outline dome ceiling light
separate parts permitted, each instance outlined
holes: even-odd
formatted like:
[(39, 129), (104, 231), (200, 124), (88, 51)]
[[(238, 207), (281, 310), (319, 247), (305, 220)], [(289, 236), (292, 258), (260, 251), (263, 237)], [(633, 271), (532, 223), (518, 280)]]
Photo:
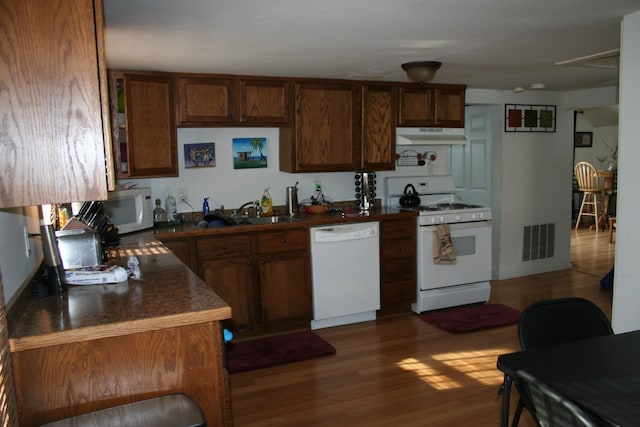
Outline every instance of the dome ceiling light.
[(431, 82), (435, 76), (436, 72), (442, 66), (441, 62), (431, 61), (419, 61), (415, 62), (411, 62), (402, 64), (402, 69), (406, 72), (409, 79), (420, 84), (425, 84)]

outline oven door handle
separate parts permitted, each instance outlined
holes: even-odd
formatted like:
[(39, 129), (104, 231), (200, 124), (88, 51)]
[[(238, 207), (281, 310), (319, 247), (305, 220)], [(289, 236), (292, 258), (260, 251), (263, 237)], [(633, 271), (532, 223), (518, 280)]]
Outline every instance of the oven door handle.
[[(481, 221), (458, 223), (450, 223), (448, 224), (451, 230), (459, 230), (475, 228), (488, 227), (491, 225), (491, 221), (487, 220), (488, 221)], [(428, 231), (435, 230), (438, 225), (430, 225), (426, 226), (419, 226), (420, 230)]]

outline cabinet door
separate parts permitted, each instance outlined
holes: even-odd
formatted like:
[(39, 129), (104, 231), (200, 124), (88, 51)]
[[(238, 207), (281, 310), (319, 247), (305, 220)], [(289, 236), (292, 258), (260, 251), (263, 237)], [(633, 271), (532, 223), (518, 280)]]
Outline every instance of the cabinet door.
[(368, 171), (395, 170), (395, 149), (396, 145), (395, 134), (395, 129), (397, 125), (397, 111), (398, 93), (396, 88), (387, 86), (363, 86), (362, 93), (363, 126), (362, 133), (362, 169)]
[(194, 240), (189, 238), (185, 238), (186, 239), (166, 240), (162, 241), (165, 246), (178, 258), (193, 271), (196, 271), (195, 253), (194, 246)]
[(233, 79), (221, 79), (201, 77), (179, 77), (178, 82), (178, 125), (200, 125), (233, 123), (238, 120), (236, 109), (236, 85)]
[(173, 78), (169, 76), (125, 74), (124, 79), (125, 93), (126, 139), (129, 177), (178, 176), (178, 170), (175, 121), (174, 114)]
[(400, 101), (399, 126), (435, 126), (435, 97), (432, 89), (428, 88), (406, 88), (404, 87), (400, 89)]
[(199, 276), (232, 308), (232, 318), (224, 321), (224, 326), (232, 330), (239, 331), (251, 329), (259, 322), (256, 311), (257, 304), (255, 299), (259, 296), (255, 291), (256, 276), (254, 263), (250, 257), (240, 257), (236, 258), (224, 258), (212, 261), (207, 261), (199, 263)]
[(291, 172), (315, 172), (352, 171), (360, 168), (360, 108), (359, 87), (354, 84), (296, 83), (295, 123), (293, 133), (285, 129), (281, 134), (280, 149), (280, 170)]
[(309, 277), (309, 269), (308, 252), (290, 252), (270, 255), (260, 256), (259, 263), (262, 319), (266, 327), (272, 324), (293, 321), (310, 321), (312, 317), (311, 292)]
[(464, 128), (465, 116), (465, 89), (451, 89), (437, 88), (435, 91), (435, 120), (436, 126), (452, 128)]
[(290, 120), (289, 97), (289, 91), (290, 83), (285, 81), (259, 80), (240, 80), (240, 122), (251, 125), (260, 124), (288, 124)]
[(102, 2), (89, 0), (48, 1), (32, 0), (1, 0), (0, 27), (2, 31), (2, 54), (0, 58), (0, 110), (2, 114), (0, 125), (0, 182), (2, 187), (1, 208), (90, 200), (102, 200), (107, 198), (107, 184), (105, 162), (105, 143), (110, 147), (109, 126), (105, 126), (106, 136), (101, 123), (109, 123), (108, 110), (102, 111), (100, 89), (107, 89), (99, 84), (103, 65), (102, 20)]

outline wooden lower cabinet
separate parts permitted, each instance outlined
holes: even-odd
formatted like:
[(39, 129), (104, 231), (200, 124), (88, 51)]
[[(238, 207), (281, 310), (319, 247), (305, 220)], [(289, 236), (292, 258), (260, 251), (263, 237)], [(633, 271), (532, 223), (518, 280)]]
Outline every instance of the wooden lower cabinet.
[(180, 238), (178, 239), (163, 239), (162, 242), (170, 251), (194, 272), (197, 270), (194, 242), (193, 239), (187, 238)]
[(416, 300), (417, 272), (417, 248), (416, 244), (417, 226), (415, 218), (386, 219), (380, 222), (381, 226), (380, 252), (381, 262), (381, 309), (380, 314), (391, 314), (397, 312), (407, 312), (410, 308), (410, 304)]
[(264, 328), (277, 327), (288, 324), (308, 324), (312, 316), (310, 266), (307, 228), (300, 228), (266, 232), (252, 233), (239, 236), (235, 235), (199, 238), (196, 244), (198, 256), (198, 274), (232, 309), (232, 318), (224, 322), (224, 326), (233, 331), (241, 332)]
[(224, 321), (224, 326), (230, 330), (239, 331), (250, 330), (258, 321), (256, 299), (257, 293), (255, 289), (256, 278), (254, 261), (249, 257), (229, 257), (199, 263), (199, 275), (232, 309), (232, 318)]
[(104, 338), (99, 337), (80, 342), (64, 343), (26, 350), (13, 352), (11, 356), (19, 411), (19, 425), (27, 427), (148, 398), (175, 392), (184, 392), (196, 401), (203, 410), (208, 426), (228, 426), (232, 423), (227, 373), (222, 364), (222, 343), (220, 322), (216, 321)]
[(273, 325), (277, 323), (294, 321), (309, 322), (312, 316), (311, 295), (311, 289), (304, 279), (309, 273), (309, 265), (307, 254), (298, 252), (289, 252), (287, 253), (275, 254), (261, 257), (259, 267), (260, 274), (261, 308), (263, 325)]

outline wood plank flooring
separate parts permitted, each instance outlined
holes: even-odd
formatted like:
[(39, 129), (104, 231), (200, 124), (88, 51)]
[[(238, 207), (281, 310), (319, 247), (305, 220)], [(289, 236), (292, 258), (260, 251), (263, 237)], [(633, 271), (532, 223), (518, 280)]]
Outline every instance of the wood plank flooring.
[[(316, 332), (338, 349), (334, 356), (230, 376), (234, 422), (237, 426), (500, 426), (501, 395), (496, 394), (504, 376), (496, 369), (497, 355), (519, 350), (516, 325), (462, 334), (452, 334), (441, 331), (423, 321), (415, 314), (407, 313), (360, 324), (323, 329)], [(608, 233), (580, 230), (573, 232), (571, 247), (573, 268), (566, 270), (492, 282), (491, 302), (506, 304), (520, 310), (538, 300), (570, 296), (581, 296), (596, 302), (610, 317), (612, 292), (600, 288), (599, 281), (613, 265), (615, 245), (608, 242)], [(521, 427), (535, 426), (531, 418), (525, 410), (520, 422)], [(515, 407), (517, 395), (514, 391), (512, 397), (511, 412)]]

